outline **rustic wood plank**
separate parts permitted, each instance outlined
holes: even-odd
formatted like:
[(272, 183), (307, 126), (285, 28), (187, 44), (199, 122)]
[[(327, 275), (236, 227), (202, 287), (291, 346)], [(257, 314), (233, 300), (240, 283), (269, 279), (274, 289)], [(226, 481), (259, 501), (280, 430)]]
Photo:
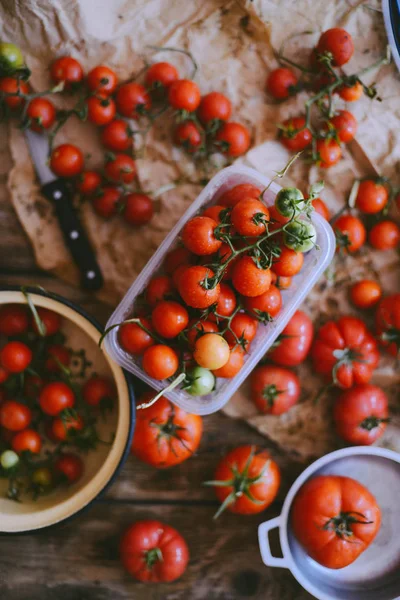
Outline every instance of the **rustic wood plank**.
[[(18, 220), (10, 201), (7, 199), (0, 202), (0, 269), (15, 270), (22, 270), (35, 269), (35, 264), (33, 252), (30, 244)], [(0, 175), (0, 185), (4, 183), (5, 175)]]
[[(6, 600), (130, 600), (205, 600), (237, 600), (249, 597), (255, 600), (307, 600), (311, 598), (297, 583), (287, 570), (267, 568), (262, 563), (259, 553), (257, 539), (257, 524), (279, 513), (275, 507), (262, 514), (251, 517), (241, 517), (225, 514), (215, 523), (212, 519), (214, 507), (203, 507), (169, 506), (135, 506), (125, 502), (115, 503), (99, 502), (73, 521), (52, 531), (21, 537), (0, 538), (0, 597)], [(148, 585), (135, 582), (122, 571), (118, 559), (118, 540), (125, 527), (137, 519), (158, 518), (179, 529), (186, 538), (191, 556), (188, 570), (179, 581), (168, 584)]]

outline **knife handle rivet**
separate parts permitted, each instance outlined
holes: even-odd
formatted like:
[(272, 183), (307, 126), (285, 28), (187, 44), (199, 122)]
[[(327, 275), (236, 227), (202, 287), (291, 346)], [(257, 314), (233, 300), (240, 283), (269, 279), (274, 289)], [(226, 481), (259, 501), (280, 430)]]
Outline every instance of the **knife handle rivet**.
[(58, 190), (56, 190), (53, 192), (53, 196), (55, 200), (59, 200), (62, 196), (62, 192)]
[(74, 230), (70, 232), (70, 238), (74, 240), (78, 239), (79, 235), (78, 231)]
[(96, 275), (94, 271), (91, 270), (87, 272), (87, 278), (90, 279), (94, 279)]

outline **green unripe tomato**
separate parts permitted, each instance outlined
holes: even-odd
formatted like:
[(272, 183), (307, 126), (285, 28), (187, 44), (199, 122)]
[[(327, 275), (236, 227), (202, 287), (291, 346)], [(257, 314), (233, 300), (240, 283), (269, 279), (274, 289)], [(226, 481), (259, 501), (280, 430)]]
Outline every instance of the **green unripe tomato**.
[(300, 213), (303, 209), (305, 205), (304, 202), (304, 195), (299, 189), (295, 188), (282, 188), (278, 193), (275, 199), (275, 205), (276, 209), (282, 216), (290, 218)]
[(315, 245), (317, 237), (315, 228), (311, 223), (303, 221), (298, 221), (294, 220), (288, 224), (285, 228), (283, 237), (284, 243), (288, 248), (301, 253), (307, 252), (312, 249)]
[(19, 461), (19, 457), (18, 456), (14, 451), (10, 450), (5, 450), (0, 456), (0, 463), (3, 469), (7, 470), (12, 468), (16, 466), (17, 465)]
[(0, 73), (12, 74), (15, 71), (22, 68), (24, 65), (24, 59), (21, 50), (15, 45), (11, 43), (0, 42)]
[(195, 366), (187, 373), (185, 389), (188, 393), (194, 396), (203, 396), (209, 394), (214, 389), (215, 383), (215, 377), (213, 373), (209, 370), (205, 368), (199, 366)]
[(49, 468), (45, 467), (40, 467), (33, 472), (32, 477), (32, 483), (33, 483), (43, 489), (50, 488), (52, 485), (53, 479), (52, 474)]

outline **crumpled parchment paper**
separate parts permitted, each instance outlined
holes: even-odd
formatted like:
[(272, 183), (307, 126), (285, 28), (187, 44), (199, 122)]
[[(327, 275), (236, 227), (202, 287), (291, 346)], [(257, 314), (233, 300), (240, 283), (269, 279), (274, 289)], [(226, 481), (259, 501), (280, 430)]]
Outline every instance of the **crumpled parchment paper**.
[[(253, 134), (253, 147), (241, 161), (270, 176), (287, 162), (289, 155), (275, 139), (277, 123), (301, 112), (305, 94), (279, 104), (265, 94), (266, 74), (277, 65), (276, 53), (285, 41), (285, 54), (305, 64), (310, 49), (324, 29), (337, 25), (345, 26), (354, 37), (356, 52), (345, 72), (354, 72), (375, 61), (385, 53), (386, 38), (378, 3), (341, 0), (236, 0), (194, 0), (188, 3), (181, 0), (150, 0), (145, 3), (134, 0), (54, 0), (12, 0), (0, 6), (0, 37), (21, 45), (33, 74), (31, 82), (35, 90), (49, 88), (48, 66), (53, 58), (67, 53), (79, 59), (87, 70), (102, 62), (114, 68), (122, 80), (135, 75), (146, 61), (170, 60), (179, 67), (182, 76), (190, 76), (191, 65), (186, 57), (164, 52), (154, 53), (148, 46), (170, 46), (190, 50), (199, 65), (196, 80), (204, 94), (216, 89), (228, 95), (234, 107), (233, 118), (246, 124)], [(365, 77), (366, 83), (376, 82), (383, 102), (362, 99), (350, 108), (360, 122), (356, 139), (344, 152), (343, 160), (325, 173), (298, 161), (283, 181), (303, 187), (322, 178), (327, 186), (322, 195), (333, 214), (342, 206), (355, 177), (373, 174), (371, 169), (395, 179), (400, 150), (398, 135), (400, 128), (400, 82), (394, 66), (381, 68)], [(180, 184), (156, 200), (156, 213), (150, 225), (134, 230), (117, 218), (107, 222), (95, 215), (89, 203), (81, 206), (82, 217), (107, 282), (99, 297), (113, 305), (117, 303), (148, 259), (200, 190), (199, 184)], [(0, 184), (0, 199), (9, 194), (21, 222), (32, 243), (39, 266), (77, 284), (78, 275), (65, 248), (50, 204), (41, 197), (22, 133), (11, 126), (0, 140), (0, 150), (8, 159), (10, 151), (13, 164), (6, 187)], [(324, 453), (338, 446), (331, 424), (331, 398), (324, 398), (315, 407), (314, 397), (322, 382), (311, 373), (308, 363), (298, 369), (302, 384), (302, 402), (280, 418), (256, 414), (244, 385), (224, 410), (230, 416), (244, 419), (295, 457), (304, 460)], [(396, 253), (377, 253), (365, 248), (359, 257), (350, 257), (336, 267), (336, 278), (324, 278), (308, 298), (304, 308), (317, 323), (344, 311), (355, 312), (346, 299), (349, 282), (365, 276), (378, 277), (387, 293), (399, 290), (399, 262)], [(199, 177), (191, 160), (171, 144), (171, 116), (165, 115), (155, 125), (147, 138), (145, 158), (138, 160), (139, 179), (143, 188), (152, 192), (171, 182), (198, 181)], [(95, 167), (101, 164), (97, 132), (92, 125), (71, 120), (58, 136), (57, 142), (70, 141), (92, 155), (88, 164)], [(399, 394), (399, 373), (392, 360), (385, 356), (374, 378), (390, 395), (394, 412)], [(395, 425), (390, 425), (382, 442), (400, 449), (400, 437)], [(62, 106), (62, 100), (55, 98), (55, 102)]]

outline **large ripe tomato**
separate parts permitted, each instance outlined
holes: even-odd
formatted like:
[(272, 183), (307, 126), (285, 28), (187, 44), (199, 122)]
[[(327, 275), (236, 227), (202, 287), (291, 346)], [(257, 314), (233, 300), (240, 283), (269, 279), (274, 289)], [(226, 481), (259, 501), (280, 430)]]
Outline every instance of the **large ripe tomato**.
[(334, 418), (337, 434), (348, 443), (359, 445), (369, 445), (375, 442), (384, 432), (386, 428), (388, 420), (388, 400), (383, 390), (376, 386), (368, 384), (354, 386), (350, 389), (345, 391), (341, 395), (336, 401), (334, 407)]
[(341, 142), (346, 143), (350, 142), (354, 137), (357, 131), (357, 121), (353, 114), (346, 110), (339, 110), (337, 114), (328, 121), (328, 131), (333, 130), (336, 134), (338, 138)]
[(365, 243), (366, 237), (366, 230), (364, 225), (359, 218), (349, 214), (343, 214), (334, 222), (333, 226), (336, 236), (337, 244), (338, 248), (343, 248), (346, 252), (351, 254), (357, 251)]
[(142, 317), (139, 322), (146, 328), (144, 329), (137, 323), (125, 323), (120, 326), (119, 331), (119, 341), (123, 349), (127, 352), (134, 355), (139, 355), (143, 354), (145, 350), (154, 344), (154, 340), (150, 334), (152, 327), (150, 322), (146, 319)]
[(87, 100), (88, 120), (98, 126), (103, 126), (111, 123), (115, 117), (116, 112), (116, 108), (114, 100), (105, 94), (98, 93), (96, 96), (90, 96)]
[(0, 407), (0, 425), (5, 428), (11, 431), (20, 431), (27, 428), (31, 422), (32, 416), (31, 411), (28, 406), (13, 400), (6, 400)]
[(341, 66), (347, 63), (351, 58), (354, 52), (354, 46), (352, 37), (346, 30), (339, 28), (331, 28), (321, 34), (320, 38), (317, 45), (317, 53), (320, 55), (325, 55), (331, 58), (333, 66)]
[(313, 334), (313, 325), (311, 320), (303, 311), (297, 310), (274, 344), (268, 354), (268, 358), (275, 363), (282, 366), (295, 366), (303, 362), (307, 356), (312, 344)]
[(294, 250), (283, 246), (281, 249), (280, 256), (274, 260), (273, 265), (273, 270), (278, 276), (287, 277), (291, 277), (297, 274), (301, 269), (303, 265), (304, 261), (304, 256), (301, 252), (297, 252)]
[(33, 429), (25, 429), (20, 431), (13, 436), (11, 443), (12, 448), (15, 452), (19, 454), (23, 452), (29, 452), (33, 454), (39, 454), (42, 446), (42, 442), (41, 437), (37, 431)]
[(30, 128), (35, 131), (40, 132), (51, 127), (54, 123), (56, 116), (56, 111), (52, 102), (46, 98), (38, 97), (31, 100), (27, 108), (27, 116), (30, 122)]
[(22, 334), (27, 330), (29, 323), (28, 313), (25, 306), (18, 304), (7, 304), (0, 307), (0, 334), (7, 336), (12, 336)]
[(325, 376), (328, 381), (343, 388), (349, 388), (356, 384), (366, 383), (371, 379), (373, 372), (379, 361), (379, 354), (376, 341), (366, 327), (365, 323), (360, 319), (350, 316), (344, 316), (335, 321), (329, 321), (319, 329), (312, 350), (312, 357), (315, 371)]
[[(0, 94), (3, 93), (5, 94), (4, 99), (5, 104), (12, 110), (19, 108), (26, 102), (23, 96), (29, 93), (29, 89), (27, 84), (23, 80), (10, 77), (2, 77), (0, 80)], [(21, 94), (21, 96), (15, 95), (16, 94)], [(12, 94), (8, 97), (7, 94)]]
[(221, 152), (231, 157), (237, 157), (247, 152), (251, 143), (250, 133), (246, 127), (239, 123), (233, 122), (225, 122), (219, 130), (215, 138)]
[(291, 513), (291, 522), (295, 536), (312, 558), (324, 566), (333, 569), (340, 569), (352, 563), (372, 542), (379, 530), (381, 521), (381, 512), (374, 497), (367, 489), (354, 479), (336, 475), (321, 475), (308, 480), (300, 490), (294, 500)]
[(108, 149), (115, 152), (124, 152), (128, 150), (132, 147), (133, 139), (133, 132), (127, 122), (122, 119), (114, 119), (103, 128), (101, 135), (102, 144)]
[(92, 198), (92, 203), (94, 210), (97, 214), (107, 220), (117, 214), (118, 208), (118, 203), (120, 199), (121, 193), (119, 189), (115, 187), (109, 185), (101, 187), (97, 194)]
[(340, 146), (336, 140), (332, 139), (318, 139), (316, 146), (318, 157), (317, 163), (319, 167), (325, 169), (330, 167), (336, 164), (340, 159), (342, 155), (342, 151)]
[(106, 177), (111, 181), (119, 183), (131, 183), (135, 178), (137, 170), (135, 161), (131, 156), (121, 153), (117, 153), (106, 163), (105, 170)]
[(400, 244), (400, 228), (394, 221), (388, 220), (382, 220), (375, 224), (369, 232), (368, 239), (371, 246), (379, 250), (389, 250), (394, 249)]
[(177, 337), (187, 326), (189, 321), (189, 316), (186, 308), (177, 302), (164, 300), (159, 302), (152, 311), (151, 321), (154, 328), (158, 334), (165, 338), (170, 339)]
[(215, 121), (228, 121), (231, 115), (232, 109), (230, 100), (222, 94), (218, 92), (212, 92), (202, 97), (197, 113), (200, 121), (205, 127)]
[(305, 117), (300, 116), (298, 117), (291, 118), (283, 122), (279, 130), (279, 138), (283, 145), (289, 150), (295, 152), (302, 151), (310, 145), (312, 141), (312, 133), (306, 126), (306, 121)]
[(245, 198), (241, 200), (233, 207), (231, 215), (231, 221), (233, 226), (237, 233), (244, 236), (258, 236), (265, 233), (269, 219), (269, 212), (266, 206), (259, 200), (252, 198)]
[(81, 150), (72, 144), (62, 144), (53, 150), (50, 160), (50, 168), (58, 177), (73, 177), (78, 175), (82, 172), (84, 165), (84, 159)]
[(374, 214), (380, 212), (387, 204), (389, 196), (387, 187), (378, 181), (367, 179), (360, 182), (356, 198), (356, 207), (362, 212), (368, 214)]
[(261, 195), (261, 190), (257, 187), (252, 184), (245, 183), (243, 184), (239, 184), (228, 190), (221, 195), (218, 199), (218, 204), (219, 204), (225, 207), (232, 207), (238, 203), (241, 200), (245, 198), (250, 198), (259, 199)]
[(111, 95), (115, 91), (118, 81), (115, 72), (108, 67), (103, 65), (99, 65), (94, 68), (88, 73), (87, 78), (87, 83), (89, 90), (97, 94), (101, 93), (107, 96)]
[(225, 509), (235, 514), (254, 514), (263, 511), (272, 503), (276, 496), (280, 485), (280, 472), (277, 464), (271, 458), (267, 451), (248, 445), (237, 447), (228, 453), (221, 461), (217, 467), (213, 481), (206, 483), (214, 486), (215, 494), (222, 505), (214, 517), (218, 517)]
[(136, 579), (143, 582), (172, 582), (182, 576), (186, 569), (189, 559), (189, 550), (183, 537), (173, 528), (161, 522), (152, 520), (137, 521), (125, 531), (120, 544), (120, 553), (121, 561), (125, 569)]
[(183, 111), (192, 112), (198, 108), (201, 100), (201, 95), (197, 84), (190, 80), (182, 79), (174, 81), (169, 87), (168, 92), (168, 101), (172, 108)]
[(167, 62), (161, 62), (153, 64), (149, 67), (146, 73), (145, 78), (145, 82), (147, 87), (151, 89), (167, 88), (173, 83), (178, 80), (179, 76), (177, 69), (171, 64)]
[(28, 368), (32, 360), (32, 351), (26, 344), (16, 341), (10, 341), (0, 350), (0, 363), (5, 370), (11, 373), (20, 373)]
[(66, 89), (70, 89), (73, 85), (79, 84), (82, 80), (84, 75), (82, 67), (78, 61), (68, 56), (57, 58), (51, 65), (50, 72), (52, 79), (55, 83), (59, 83), (64, 82)]
[(179, 278), (178, 289), (181, 296), (186, 304), (194, 308), (206, 308), (217, 302), (220, 294), (220, 284), (210, 288), (210, 281), (214, 276), (214, 272), (210, 269), (199, 265), (197, 266), (187, 267)]
[(123, 210), (122, 214), (125, 221), (131, 225), (136, 226), (140, 226), (146, 224), (153, 218), (154, 206), (152, 199), (148, 195), (136, 192), (125, 195), (122, 199)]
[(400, 293), (398, 294), (394, 294), (383, 298), (378, 306), (376, 314), (376, 327), (378, 338), (387, 351), (394, 356), (398, 356), (400, 349)]
[(382, 291), (381, 287), (377, 281), (364, 279), (352, 285), (350, 292), (350, 297), (353, 304), (360, 309), (369, 309), (379, 302), (382, 295)]
[(39, 403), (43, 412), (51, 416), (56, 416), (65, 409), (74, 407), (75, 401), (75, 395), (72, 389), (65, 383), (56, 381), (45, 385), (41, 391), (39, 398)]
[(264, 293), (269, 289), (271, 282), (271, 272), (269, 269), (259, 268), (254, 261), (252, 257), (248, 256), (243, 256), (235, 263), (232, 272), (232, 281), (233, 285), (238, 292), (244, 296), (249, 297), (259, 296)]
[(300, 383), (298, 378), (294, 372), (278, 366), (272, 365), (263, 365), (256, 368), (251, 375), (251, 398), (261, 412), (266, 414), (279, 415), (288, 411), (297, 401), (300, 395)]
[(298, 81), (296, 74), (289, 68), (278, 68), (271, 71), (266, 82), (267, 91), (275, 98), (280, 100), (288, 98), (293, 92)]
[(118, 112), (123, 116), (138, 120), (142, 115), (146, 115), (149, 111), (151, 107), (151, 100), (145, 88), (140, 84), (133, 82), (122, 84), (119, 88), (116, 95), (116, 103)]
[(209, 217), (203, 216), (196, 216), (186, 223), (182, 233), (182, 241), (186, 248), (193, 253), (200, 256), (206, 255), (210, 255), (218, 251), (222, 244), (222, 241), (217, 239), (214, 234), (214, 231), (218, 225), (217, 222)]
[(276, 286), (271, 284), (270, 288), (260, 296), (254, 297), (248, 297), (244, 299), (244, 305), (249, 314), (264, 323), (268, 322), (280, 312), (282, 305), (282, 299), (280, 291)]
[[(173, 404), (163, 395), (156, 403), (149, 407), (138, 411), (136, 427), (131, 449), (132, 453), (141, 460), (157, 468), (167, 468), (181, 463), (189, 458), (197, 449), (200, 443), (203, 428), (201, 416), (190, 414)], [(149, 391), (144, 400), (149, 401), (155, 395)]]
[(144, 371), (151, 377), (157, 380), (162, 380), (173, 376), (179, 368), (179, 359), (175, 350), (166, 345), (161, 344), (157, 344), (151, 346), (144, 351), (142, 365)]

